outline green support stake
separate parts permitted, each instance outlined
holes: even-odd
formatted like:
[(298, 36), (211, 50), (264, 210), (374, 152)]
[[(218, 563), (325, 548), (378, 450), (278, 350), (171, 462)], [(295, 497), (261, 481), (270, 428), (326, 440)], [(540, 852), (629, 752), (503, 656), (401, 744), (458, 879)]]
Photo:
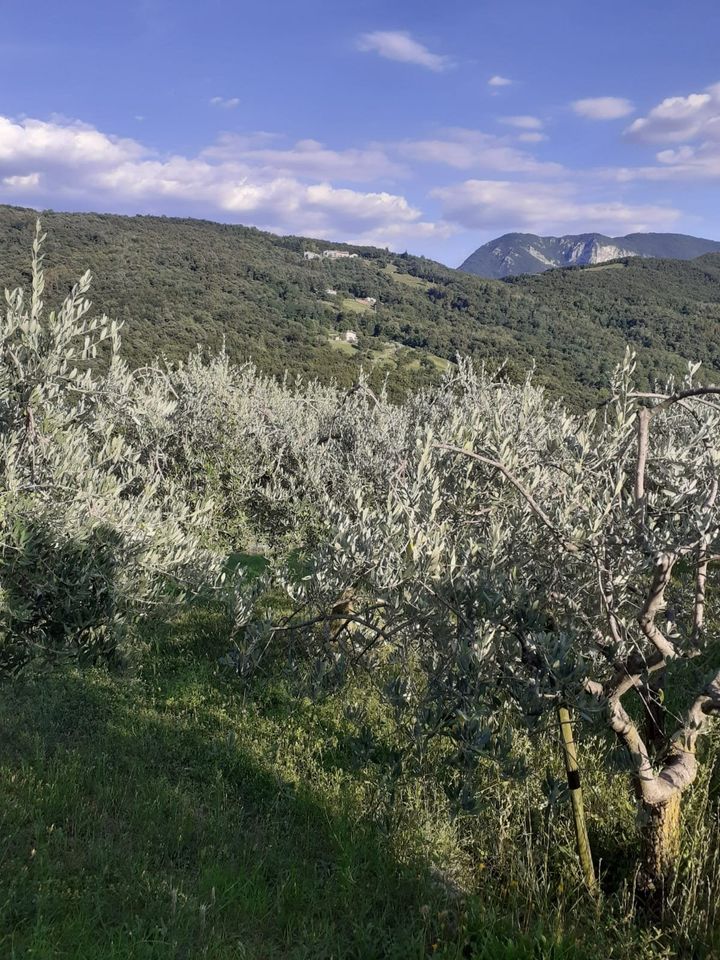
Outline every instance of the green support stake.
[(560, 704), (557, 709), (558, 721), (560, 727), (566, 771), (572, 806), (577, 848), (579, 858), (586, 884), (591, 893), (597, 893), (597, 884), (585, 819), (582, 792), (577, 757), (576, 745), (574, 740), (570, 715), (568, 708)]

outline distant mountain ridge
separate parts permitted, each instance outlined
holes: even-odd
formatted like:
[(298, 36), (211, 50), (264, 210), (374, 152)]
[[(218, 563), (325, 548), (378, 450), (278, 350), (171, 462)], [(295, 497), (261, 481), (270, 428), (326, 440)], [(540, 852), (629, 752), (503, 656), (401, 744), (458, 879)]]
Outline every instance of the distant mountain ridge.
[(618, 237), (611, 237), (597, 233), (548, 237), (522, 233), (508, 233), (481, 246), (462, 263), (459, 270), (486, 278), (501, 279), (511, 276), (540, 273), (554, 268), (597, 264), (628, 257), (646, 257), (690, 260), (710, 252), (720, 252), (720, 242), (681, 234), (663, 233), (636, 233)]

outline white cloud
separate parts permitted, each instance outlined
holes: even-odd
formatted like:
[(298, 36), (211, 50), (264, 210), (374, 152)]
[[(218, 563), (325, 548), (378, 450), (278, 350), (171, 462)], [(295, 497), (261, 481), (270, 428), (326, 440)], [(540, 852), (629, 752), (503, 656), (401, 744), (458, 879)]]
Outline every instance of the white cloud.
[(210, 99), (209, 103), (213, 106), (219, 107), (223, 109), (234, 109), (240, 104), (240, 100), (238, 97), (224, 98), (220, 96), (215, 96)]
[(652, 143), (680, 143), (700, 138), (720, 139), (720, 84), (714, 84), (701, 93), (692, 93), (687, 96), (666, 98), (649, 112), (647, 116), (635, 120), (627, 130), (628, 137), (639, 142)]
[(488, 83), (489, 86), (499, 88), (497, 87), (502, 87), (512, 85), (513, 81), (511, 79), (504, 77), (500, 75), (494, 75), (489, 78)]
[[(600, 195), (600, 186), (581, 185), (576, 175), (556, 163), (542, 162), (517, 144), (520, 137), (542, 137), (542, 132), (521, 128), (502, 136), (461, 128), (441, 129), (434, 138), (338, 149), (309, 138), (286, 144), (284, 137), (262, 131), (248, 136), (226, 135), (194, 155), (163, 155), (134, 139), (113, 136), (83, 123), (59, 117), (49, 120), (0, 118), (0, 201), (66, 209), (100, 209), (118, 212), (200, 216), (250, 224), (264, 229), (406, 248), (414, 242), (444, 239), (460, 229), (528, 229), (534, 232), (593, 230), (608, 232), (668, 228), (680, 214), (670, 206), (624, 203), (616, 196)], [(612, 180), (688, 175), (691, 169), (720, 177), (720, 155), (715, 140), (663, 149), (651, 171), (605, 171), (605, 195)], [(439, 215), (432, 219), (392, 184), (420, 162), (463, 172), (464, 182), (438, 187), (429, 194), (438, 203)]]
[(548, 139), (545, 134), (537, 132), (526, 132), (518, 135), (517, 140), (521, 142), (530, 143), (537, 143), (542, 142)]
[(412, 237), (446, 235), (451, 227), (424, 221), (420, 210), (399, 194), (381, 190), (359, 191), (331, 184), (331, 176), (350, 179), (394, 169), (378, 148), (354, 151), (331, 151), (314, 141), (302, 141), (285, 151), (273, 147), (274, 138), (266, 133), (247, 138), (241, 148), (227, 139), (195, 156), (161, 156), (136, 141), (110, 136), (84, 124), (65, 120), (43, 121), (0, 117), (0, 201), (21, 202), (24, 195), (33, 203), (46, 202), (59, 209), (100, 209), (128, 212), (187, 214), (235, 219), (277, 232), (292, 232), (366, 242), (372, 237), (395, 237), (401, 247)]
[(0, 173), (11, 160), (13, 164), (26, 164), (38, 159), (64, 166), (76, 165), (82, 167), (89, 165), (102, 167), (141, 157), (147, 150), (134, 140), (106, 135), (86, 124), (76, 121), (42, 121), (30, 118), (18, 122), (0, 115)]
[(576, 100), (571, 105), (575, 113), (585, 118), (593, 120), (611, 120), (626, 117), (634, 111), (634, 105), (628, 99), (615, 97), (596, 97)]
[(4, 177), (0, 182), (4, 186), (21, 190), (36, 189), (40, 184), (40, 174), (36, 172), (25, 175), (17, 175)]
[(626, 130), (627, 139), (643, 144), (664, 146), (655, 154), (655, 164), (604, 171), (606, 177), (623, 182), (638, 180), (663, 181), (699, 181), (720, 178), (720, 83), (706, 87), (704, 92), (664, 99), (645, 116), (637, 119)]
[(525, 183), (503, 180), (472, 180), (433, 190), (432, 195), (441, 202), (443, 220), (470, 229), (516, 230), (521, 229), (544, 233), (552, 230), (564, 232), (595, 231), (610, 233), (666, 228), (680, 216), (674, 208), (649, 205), (628, 205), (615, 200), (589, 200), (575, 187), (569, 184)]
[(223, 134), (218, 142), (201, 153), (202, 158), (230, 162), (248, 163), (277, 175), (291, 175), (322, 179), (326, 178), (350, 181), (367, 181), (402, 176), (407, 173), (404, 167), (390, 159), (384, 149), (377, 145), (360, 149), (332, 150), (322, 143), (312, 139), (299, 140), (291, 148), (271, 144), (279, 138), (266, 135), (251, 137), (229, 134)]
[(500, 121), (505, 124), (524, 130), (540, 130), (543, 126), (543, 121), (535, 116), (525, 115), (517, 115), (515, 116), (509, 116), (501, 117)]
[(656, 155), (656, 165), (616, 168), (604, 172), (608, 178), (622, 182), (630, 182), (639, 180), (658, 181), (700, 181), (720, 178), (720, 143), (707, 141), (697, 146), (683, 145), (675, 149), (660, 150)]
[(441, 131), (441, 136), (433, 139), (401, 142), (395, 146), (401, 156), (416, 161), (440, 164), (463, 170), (476, 169), (507, 173), (527, 173), (535, 175), (555, 176), (565, 172), (561, 164), (537, 161), (530, 153), (513, 146), (510, 139), (460, 127)]
[(363, 34), (357, 41), (357, 48), (363, 52), (374, 52), (387, 59), (419, 65), (436, 72), (440, 72), (450, 67), (453, 63), (449, 57), (433, 53), (421, 43), (416, 40), (406, 31), (377, 31)]

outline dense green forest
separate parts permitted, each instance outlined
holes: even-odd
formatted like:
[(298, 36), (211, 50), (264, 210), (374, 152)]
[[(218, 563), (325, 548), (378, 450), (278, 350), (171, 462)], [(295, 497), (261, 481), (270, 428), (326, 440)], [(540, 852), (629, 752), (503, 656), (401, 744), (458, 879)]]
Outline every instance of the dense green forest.
[[(651, 380), (684, 371), (686, 359), (701, 360), (711, 372), (720, 367), (720, 255), (711, 254), (690, 262), (636, 259), (501, 281), (482, 280), (422, 258), (366, 247), (351, 247), (294, 237), (280, 237), (249, 228), (187, 219), (45, 212), (48, 294), (64, 294), (76, 276), (88, 268), (93, 272), (95, 307), (124, 322), (125, 349), (134, 363), (145, 362), (157, 355), (180, 359), (201, 343), (212, 353), (224, 342), (233, 361), (252, 359), (263, 372), (335, 379), (343, 386), (355, 381), (360, 364), (372, 370), (375, 383), (391, 371), (396, 394), (434, 378), (438, 370), (459, 353), (495, 363), (507, 360), (507, 375), (516, 380), (535, 362), (539, 380), (577, 404), (594, 401), (629, 340), (638, 349), (640, 378)], [(6, 287), (28, 282), (29, 268), (27, 254), (37, 214), (33, 210), (0, 206), (1, 277)], [(303, 250), (320, 251), (329, 246), (358, 253), (358, 258), (332, 261), (303, 259)], [(332, 339), (347, 329), (359, 334), (357, 346)], [(357, 303), (356, 297), (376, 297), (375, 308)]]

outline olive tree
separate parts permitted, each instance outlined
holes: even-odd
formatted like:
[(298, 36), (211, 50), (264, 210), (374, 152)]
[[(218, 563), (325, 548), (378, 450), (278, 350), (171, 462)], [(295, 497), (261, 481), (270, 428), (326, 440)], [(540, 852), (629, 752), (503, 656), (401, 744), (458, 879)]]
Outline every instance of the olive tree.
[[(202, 505), (187, 507), (181, 490), (163, 478), (158, 467), (159, 450), (134, 444), (122, 427), (119, 409), (145, 433), (143, 422), (170, 417), (174, 403), (155, 389), (152, 403), (138, 403), (133, 375), (116, 356), (120, 345), (118, 326), (106, 317), (91, 316), (88, 297), (90, 274), (83, 275), (57, 311), (45, 311), (42, 239), (38, 229), (33, 250), (32, 289), (28, 299), (22, 289), (6, 292), (6, 308), (0, 325), (0, 668), (13, 672), (33, 660), (71, 653), (115, 653), (137, 621), (181, 600), (186, 589), (213, 582), (218, 564), (198, 547), (207, 512)], [(103, 350), (111, 371), (104, 376), (96, 367)]]
[(694, 385), (692, 367), (685, 382), (644, 394), (633, 389), (634, 358), (629, 354), (612, 381), (610, 402), (585, 416), (572, 416), (529, 381), (516, 387), (463, 365), (436, 390), (422, 393), (382, 419), (369, 397), (356, 412), (360, 437), (366, 424), (375, 425), (377, 446), (387, 453), (369, 476), (361, 447), (344, 462), (353, 496), (326, 493), (323, 505), (330, 536), (313, 554), (302, 579), (289, 570), (279, 578), (295, 604), (295, 613), (278, 623), (254, 623), (242, 654), (251, 657), (274, 637), (297, 638), (316, 655), (315, 676), (340, 682), (352, 668), (363, 666), (379, 682), (410, 741), (421, 753), (434, 736), (450, 742), (458, 801), (471, 808), (477, 793), (477, 764), (485, 757), (513, 766), (512, 729), (517, 721), (532, 724), (559, 706), (572, 706), (617, 734), (630, 757), (644, 841), (644, 871), (648, 882), (658, 883), (673, 867), (678, 854), (680, 797), (697, 777), (699, 741), (720, 701), (720, 652), (705, 628), (713, 598), (707, 591), (709, 569), (720, 557), (716, 503), (720, 460), (720, 389)]

